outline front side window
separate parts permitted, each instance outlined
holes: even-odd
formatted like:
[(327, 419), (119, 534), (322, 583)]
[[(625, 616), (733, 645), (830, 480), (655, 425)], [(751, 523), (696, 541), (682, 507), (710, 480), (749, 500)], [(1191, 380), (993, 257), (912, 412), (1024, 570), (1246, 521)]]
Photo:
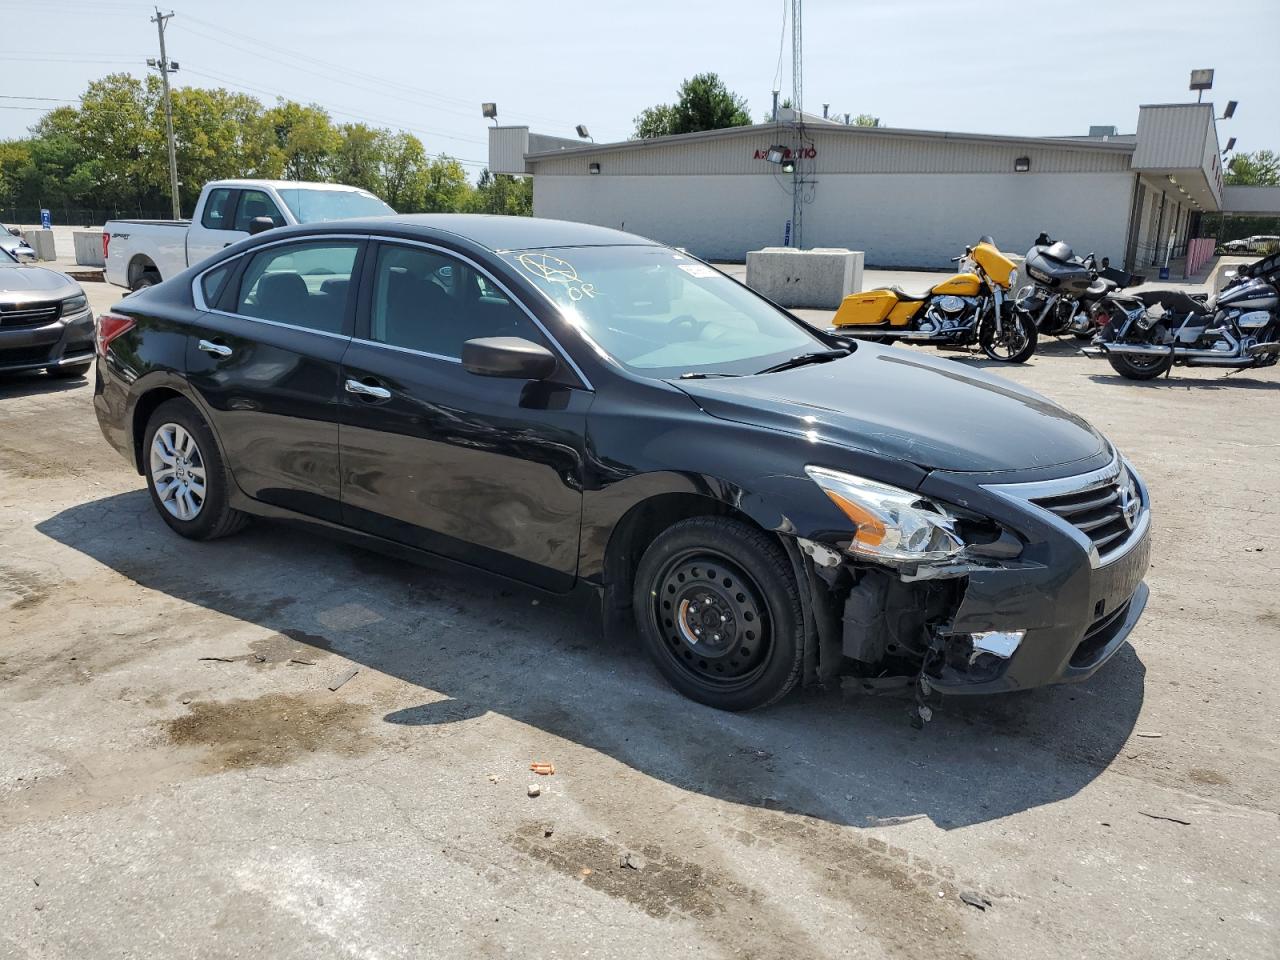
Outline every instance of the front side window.
[(241, 192), (233, 229), (248, 232), (253, 220), (259, 217), (270, 217), (275, 227), (283, 226), (286, 222), (273, 200), (265, 192), (258, 190), (245, 190)]
[(520, 337), (542, 343), (543, 339), (525, 313), (483, 275), (460, 260), (432, 250), (387, 244), (380, 247), (375, 265), (370, 316), (370, 340), (451, 359), (460, 359), (463, 343), (469, 339), (500, 336)]
[(642, 375), (665, 378), (687, 373), (751, 374), (796, 355), (830, 346), (774, 306), (720, 272), (673, 249), (659, 246), (636, 245), (559, 248), (519, 251), (502, 254), (507, 261), (559, 306), (565, 318), (602, 350), (625, 367)]
[(378, 197), (364, 191), (352, 189), (286, 188), (278, 191), (282, 199), (299, 223), (308, 223), (358, 217), (370, 217), (391, 215), (396, 212)]
[(208, 229), (220, 230), (231, 229), (231, 210), (232, 190), (225, 188), (211, 190), (207, 199), (201, 219), (201, 225)]
[(235, 312), (243, 315), (330, 333), (341, 333), (359, 244), (353, 241), (313, 241), (271, 247), (253, 256), (243, 273)]

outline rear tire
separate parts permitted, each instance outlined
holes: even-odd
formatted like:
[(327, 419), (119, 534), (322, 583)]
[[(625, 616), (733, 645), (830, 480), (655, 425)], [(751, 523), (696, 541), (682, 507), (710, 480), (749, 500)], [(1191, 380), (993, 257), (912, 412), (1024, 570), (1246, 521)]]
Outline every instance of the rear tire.
[(46, 369), (47, 373), (53, 377), (63, 379), (71, 379), (84, 377), (92, 366), (91, 362), (65, 366), (53, 366)]
[(146, 288), (157, 285), (162, 281), (158, 273), (150, 271), (143, 273), (134, 283), (129, 292), (135, 293)]
[(1005, 334), (1001, 341), (997, 341), (995, 335), (994, 320), (990, 315), (980, 322), (978, 333), (978, 342), (983, 351), (989, 358), (1003, 362), (1022, 363), (1029, 359), (1035, 352), (1038, 340), (1038, 331), (1035, 323), (1028, 314), (1020, 310), (1013, 310), (1004, 320)]
[(1123, 377), (1133, 380), (1151, 380), (1160, 376), (1171, 368), (1173, 361), (1173, 356), (1156, 357), (1137, 359), (1133, 357), (1119, 354), (1108, 354), (1107, 359), (1112, 368)]
[(805, 635), (799, 592), (787, 557), (773, 537), (738, 520), (720, 517), (694, 517), (674, 524), (655, 539), (641, 558), (634, 583), (633, 602), (640, 634), (647, 651), (666, 680), (684, 696), (717, 709), (740, 711), (765, 706), (781, 699), (800, 679)]
[(193, 540), (212, 540), (235, 533), (246, 525), (249, 516), (229, 506), (229, 494), (233, 481), (224, 463), (212, 432), (197, 409), (186, 399), (175, 398), (161, 404), (151, 415), (144, 434), (143, 463), (151, 499), (162, 519), (178, 534)]

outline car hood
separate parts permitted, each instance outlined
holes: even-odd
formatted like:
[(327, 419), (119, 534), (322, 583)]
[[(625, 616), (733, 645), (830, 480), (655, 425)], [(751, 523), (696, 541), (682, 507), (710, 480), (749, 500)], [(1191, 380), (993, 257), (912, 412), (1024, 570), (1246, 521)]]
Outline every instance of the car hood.
[(900, 349), (861, 344), (850, 357), (771, 374), (673, 382), (711, 416), (804, 436), (891, 459), (910, 462), (924, 469), (963, 472), (1000, 472), (1051, 467), (1090, 458), (1108, 449), (1106, 440), (1084, 420), (1024, 387), (958, 363)]
[(0, 302), (8, 304), (36, 300), (51, 300), (74, 296), (82, 292), (78, 284), (59, 272), (32, 266), (0, 265)]

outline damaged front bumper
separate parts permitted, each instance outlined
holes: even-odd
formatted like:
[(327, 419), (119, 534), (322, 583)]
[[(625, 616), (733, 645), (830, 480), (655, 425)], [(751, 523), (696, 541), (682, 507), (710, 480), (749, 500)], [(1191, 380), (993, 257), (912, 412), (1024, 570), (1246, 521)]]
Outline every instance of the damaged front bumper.
[[(1043, 483), (975, 486), (965, 477), (938, 477), (939, 495), (981, 512), (1016, 532), (1024, 545), (1016, 558), (971, 558), (944, 565), (902, 571), (857, 561), (831, 544), (796, 541), (811, 583), (816, 655), (812, 677), (820, 682), (840, 677), (846, 685), (872, 692), (923, 678), (930, 688), (946, 694), (991, 694), (1089, 678), (1123, 646), (1145, 609), (1149, 593), (1143, 581), (1150, 560), (1150, 517), (1148, 492), (1135, 472), (1117, 456), (1111, 465), (1088, 475)], [(1124, 512), (1124, 534), (1100, 553), (1089, 533), (1054, 511), (1074, 502), (1089, 502), (1114, 489), (1127, 472), (1134, 486), (1116, 496), (1134, 495), (1139, 505)], [(1092, 516), (1079, 524), (1089, 528)]]

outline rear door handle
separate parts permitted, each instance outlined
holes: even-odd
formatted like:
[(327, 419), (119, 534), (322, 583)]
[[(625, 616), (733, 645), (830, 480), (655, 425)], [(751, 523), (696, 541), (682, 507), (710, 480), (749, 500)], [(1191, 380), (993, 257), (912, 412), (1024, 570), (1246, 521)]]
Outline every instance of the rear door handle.
[(370, 385), (355, 379), (346, 379), (345, 384), (346, 392), (379, 400), (386, 400), (391, 398), (391, 392), (387, 389), (380, 386)]
[(215, 355), (219, 357), (229, 357), (233, 352), (231, 348), (226, 345), (202, 339), (198, 343), (198, 349), (207, 353)]

